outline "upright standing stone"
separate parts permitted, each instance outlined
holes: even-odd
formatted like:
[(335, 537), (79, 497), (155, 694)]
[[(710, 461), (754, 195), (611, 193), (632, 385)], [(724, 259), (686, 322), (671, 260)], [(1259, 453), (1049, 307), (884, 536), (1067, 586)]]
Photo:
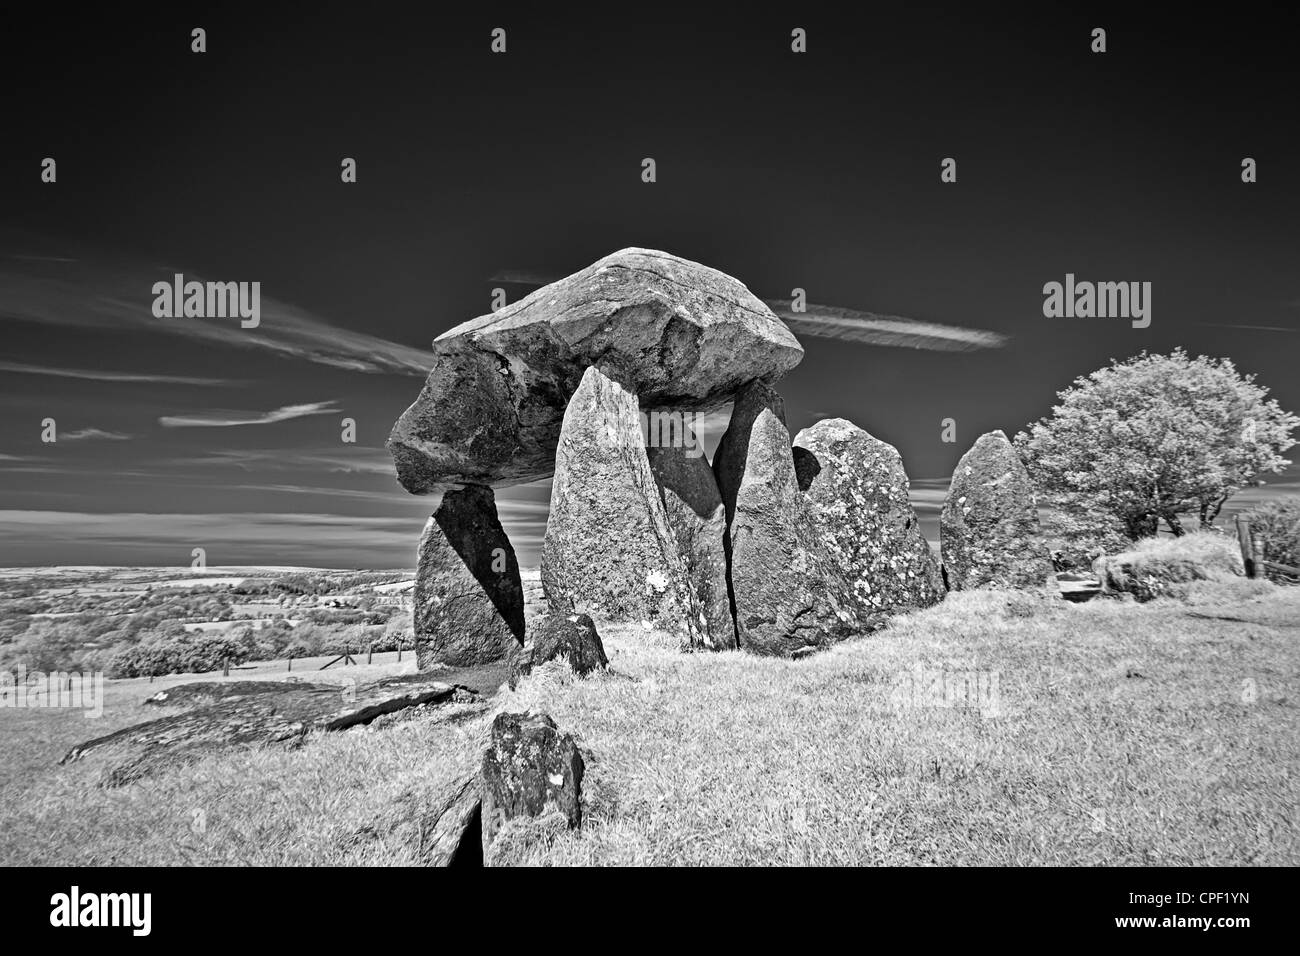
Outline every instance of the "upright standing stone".
[(584, 762), (572, 736), (559, 731), (554, 721), (547, 714), (524, 714), (500, 713), (493, 721), (489, 745), (479, 771), (482, 796), (481, 835), (484, 856), (488, 857), (494, 838), (509, 821), (521, 818), (532, 820), (552, 815), (561, 816), (571, 829), (581, 826), (581, 790)]
[(736, 640), (727, 583), (724, 539), (726, 532), (725, 510), (714, 474), (693, 431), (681, 445), (650, 445), (647, 449), (648, 459), (693, 592), (694, 605), (699, 615), (700, 646), (714, 650), (735, 648)]
[[(762, 655), (793, 656), (845, 639), (870, 627), (857, 613), (846, 579), (828, 559), (812, 515), (798, 487), (788, 431), (779, 416), (780, 398), (763, 386), (743, 393), (715, 460), (724, 502), (729, 502), (729, 572), (739, 647)], [(743, 468), (737, 477), (734, 466), (743, 450)]]
[(856, 600), (869, 612), (893, 613), (932, 605), (942, 598), (944, 590), (938, 565), (922, 531), (909, 498), (909, 481), (897, 449), (843, 419), (826, 419), (798, 433), (793, 448), (798, 483), (808, 501), (832, 561), (844, 568)]
[(951, 590), (966, 590), (984, 587), (1032, 587), (1044, 584), (1053, 570), (1047, 549), (1039, 534), (1039, 520), (1031, 480), (1015, 449), (1001, 430), (984, 434), (957, 464), (940, 520), (942, 562), (947, 585)]
[(615, 620), (642, 622), (698, 642), (698, 614), (692, 606), (690, 583), (649, 464), (641, 430), (637, 397), (593, 367), (586, 371), (565, 412), (557, 452), (549, 515), (541, 557), (542, 582), (551, 607), (566, 613), (585, 612)]
[(746, 385), (736, 396), (727, 430), (722, 437), (713, 459), (713, 468), (724, 505), (726, 523), (730, 525), (734, 516), (736, 498), (746, 466), (751, 435), (755, 421), (764, 410), (770, 410), (783, 428), (785, 424), (784, 401), (780, 395), (764, 382), (755, 381)]
[(498, 519), (492, 489), (473, 485), (444, 493), (441, 504), (426, 525), (419, 544), (413, 613), (418, 665), (422, 670), (439, 663), (454, 666), (473, 666), (507, 659), (522, 647), (524, 632), (523, 595), (516, 555)]

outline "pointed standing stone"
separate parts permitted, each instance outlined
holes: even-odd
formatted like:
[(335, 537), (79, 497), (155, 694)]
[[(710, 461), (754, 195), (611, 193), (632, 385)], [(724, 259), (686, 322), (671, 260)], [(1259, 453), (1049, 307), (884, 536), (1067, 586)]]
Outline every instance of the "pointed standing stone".
[[(872, 625), (858, 616), (844, 573), (829, 560), (812, 514), (798, 487), (788, 432), (780, 416), (781, 397), (757, 382), (738, 399), (732, 420), (714, 461), (724, 502), (729, 504), (729, 572), (739, 646), (754, 653), (778, 656), (795, 656), (861, 633)], [(736, 461), (744, 462), (737, 476)]]
[(942, 562), (949, 589), (968, 590), (983, 587), (1033, 587), (1043, 585), (1053, 570), (1047, 550), (1039, 535), (1039, 521), (1031, 479), (1013, 446), (1001, 430), (983, 434), (957, 464), (940, 520)]
[(736, 497), (746, 465), (751, 432), (755, 421), (764, 410), (770, 410), (781, 425), (785, 426), (784, 401), (780, 395), (763, 382), (755, 381), (745, 386), (736, 396), (727, 430), (723, 435), (713, 459), (713, 468), (724, 504), (726, 520), (729, 526), (734, 514)]
[(698, 611), (694, 610), (687, 573), (647, 458), (636, 396), (592, 366), (587, 369), (565, 412), (556, 457), (550, 509), (541, 558), (542, 582), (552, 608), (565, 613), (584, 612), (618, 621), (645, 622), (696, 643), (699, 639)]
[(418, 666), (423, 670), (438, 663), (454, 666), (471, 666), (505, 660), (521, 648), (524, 634), (523, 595), (516, 556), (498, 518), (492, 489), (482, 486), (472, 485), (446, 492), (439, 507), (426, 525), (419, 544), (413, 613)]
[(845, 568), (856, 600), (869, 612), (893, 613), (932, 605), (942, 598), (944, 590), (939, 569), (909, 499), (909, 482), (898, 450), (844, 419), (825, 419), (798, 433), (793, 448), (799, 485), (811, 507), (832, 560)]
[(701, 647), (714, 650), (735, 648), (736, 641), (727, 583), (724, 540), (726, 531), (725, 511), (716, 480), (696, 436), (692, 433), (685, 436), (681, 446), (649, 446), (647, 455), (693, 591), (694, 604), (699, 613)]

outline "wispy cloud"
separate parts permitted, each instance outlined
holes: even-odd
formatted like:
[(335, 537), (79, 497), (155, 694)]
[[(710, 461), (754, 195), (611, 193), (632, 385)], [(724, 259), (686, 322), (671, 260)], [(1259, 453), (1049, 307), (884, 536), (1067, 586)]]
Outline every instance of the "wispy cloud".
[(365, 373), (389, 373), (424, 376), (433, 362), (429, 351), (336, 326), (308, 310), (290, 304), (275, 295), (275, 289), (263, 284), (260, 305), (261, 322), (256, 329), (244, 329), (230, 319), (158, 318), (152, 314), (153, 284), (182, 273), (187, 280), (254, 281), (258, 276), (203, 276), (201, 269), (128, 260), (101, 250), (86, 249), (79, 257), (32, 254), (33, 238), (8, 229), (0, 233), (0, 321), (21, 321), (56, 326), (129, 330), (145, 329), (240, 349), (255, 349), (309, 362)]
[(1199, 322), (1198, 325), (1212, 327), (1239, 329), (1257, 331), (1269, 331), (1293, 333), (1300, 332), (1300, 328), (1296, 328), (1232, 323), (1204, 322)]
[(381, 491), (335, 487), (311, 486), (292, 484), (240, 484), (220, 486), (226, 490), (233, 491), (253, 491), (261, 493), (284, 493), (302, 496), (322, 496), (364, 500), (379, 503), (392, 504), (399, 499), (400, 489)]
[(118, 372), (101, 370), (89, 370), (43, 366), (21, 363), (0, 361), (0, 371), (27, 374), (98, 381), (130, 383), (177, 384), (208, 386), (234, 384), (233, 380), (228, 379), (141, 373)]
[(88, 440), (129, 440), (132, 436), (125, 433), (108, 431), (93, 427), (90, 427), (57, 435), (57, 440), (62, 442)]
[(266, 413), (256, 413), (236, 411), (216, 411), (202, 415), (161, 416), (158, 423), (165, 427), (226, 427), (250, 425), (269, 424), (308, 416), (337, 413), (342, 410), (332, 401), (284, 406)]
[(833, 306), (807, 304), (805, 312), (794, 312), (792, 300), (766, 300), (767, 305), (796, 333), (817, 337), (843, 340), (873, 345), (944, 351), (966, 351), (1004, 347), (1008, 340), (1006, 336), (990, 331), (926, 322), (900, 316), (886, 315)]
[(375, 474), (395, 477), (395, 470), (392, 460), (386, 449), (347, 445), (343, 449), (318, 447), (303, 449), (242, 449), (216, 450), (202, 456), (170, 460), (161, 463), (174, 465), (231, 467), (245, 470), (312, 471)]

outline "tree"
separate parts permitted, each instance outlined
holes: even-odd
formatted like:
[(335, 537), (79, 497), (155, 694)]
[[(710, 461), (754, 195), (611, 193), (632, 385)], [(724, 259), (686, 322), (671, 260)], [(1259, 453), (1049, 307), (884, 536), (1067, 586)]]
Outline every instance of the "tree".
[(1081, 377), (1062, 393), (1051, 414), (1016, 436), (1016, 444), (1046, 501), (1076, 512), (1082, 508), (1119, 519), (1130, 539), (1155, 535), (1162, 519), (1175, 535), (1183, 534), (1182, 514), (1197, 513), (1202, 527), (1211, 527), (1227, 498), (1243, 488), (1264, 484), (1259, 475), (1279, 472), (1291, 463), (1280, 454), (1295, 444), (1290, 434), (1300, 423), (1300, 418), (1282, 410), (1252, 375), (1241, 376), (1229, 359), (1191, 358), (1181, 348), (1168, 355), (1142, 354)]

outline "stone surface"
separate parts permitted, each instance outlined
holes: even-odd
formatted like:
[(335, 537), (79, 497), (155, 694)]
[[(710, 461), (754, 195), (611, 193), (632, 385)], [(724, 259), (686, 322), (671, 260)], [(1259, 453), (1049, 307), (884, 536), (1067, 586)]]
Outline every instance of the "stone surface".
[(699, 646), (713, 650), (735, 648), (736, 640), (727, 582), (725, 545), (726, 529), (725, 510), (713, 471), (693, 435), (680, 446), (652, 446), (647, 448), (648, 460), (685, 568), (697, 614)]
[(482, 865), (481, 834), (477, 829), (481, 811), (481, 801), (479, 781), (475, 775), (469, 775), (450, 788), (448, 794), (432, 808), (428, 816), (430, 823), (421, 843), (420, 861), (423, 865), (439, 867)]
[(143, 705), (157, 707), (189, 707), (209, 704), (217, 701), (253, 695), (280, 693), (301, 689), (304, 685), (301, 680), (289, 681), (249, 681), (195, 682), (177, 685), (154, 693), (142, 701)]
[(180, 713), (137, 724), (74, 746), (59, 762), (66, 764), (97, 754), (110, 763), (104, 785), (120, 786), (163, 769), (171, 769), (231, 748), (297, 744), (309, 731), (337, 731), (367, 724), (384, 715), (419, 706), (457, 702), (474, 698), (461, 688), (417, 676), (390, 679), (367, 686), (296, 683), (280, 683), (274, 692), (227, 696), (211, 695), (215, 702)]
[(1079, 603), (1087, 601), (1102, 592), (1102, 581), (1095, 577), (1077, 572), (1057, 572), (1056, 577), (1058, 590), (1065, 600), (1075, 603)]
[(485, 858), (490, 858), (490, 848), (497, 833), (510, 821), (517, 818), (538, 818), (556, 813), (562, 814), (571, 829), (581, 826), (581, 790), (584, 762), (571, 735), (561, 733), (549, 715), (501, 713), (495, 718), (480, 774), (482, 802), (482, 843)]
[[(817, 530), (816, 523), (798, 485), (788, 431), (768, 397), (756, 405), (745, 399), (737, 403), (738, 417), (734, 416), (724, 440), (728, 457), (745, 448), (744, 466), (733, 491), (731, 473), (724, 464), (720, 482), (724, 498), (734, 501), (729, 528), (729, 571), (739, 646), (755, 653), (793, 657), (867, 631), (880, 622), (860, 616), (842, 571), (831, 564)], [(720, 447), (715, 464), (724, 459), (724, 448)]]
[(563, 657), (568, 660), (574, 672), (580, 676), (608, 667), (608, 659), (594, 623), (587, 614), (552, 614), (536, 620), (533, 624), (530, 633), (532, 647), (528, 662), (521, 671), (527, 673), (534, 667), (551, 660)]
[(425, 527), (419, 546), (413, 608), (413, 618), (418, 664), (422, 670), (437, 664), (472, 666), (508, 659), (519, 652), (524, 636), (523, 592), (515, 553), (498, 519), (492, 489), (480, 485), (448, 491)]
[(1000, 429), (981, 436), (959, 462), (953, 477), (940, 519), (941, 549), (944, 576), (950, 590), (966, 590), (984, 587), (1024, 588), (1042, 586), (1054, 571), (1047, 550), (1039, 534), (1039, 520), (1031, 481), (1016, 451)]
[(938, 564), (926, 540), (909, 499), (909, 481), (898, 450), (844, 419), (825, 419), (797, 434), (793, 448), (797, 480), (811, 508), (831, 560), (845, 569), (854, 597), (867, 612), (893, 613), (930, 606), (940, 600), (945, 592)]
[(653, 477), (643, 442), (636, 397), (594, 368), (589, 368), (566, 410), (557, 456), (548, 521), (541, 556), (541, 577), (552, 611), (589, 613), (617, 621), (643, 622), (694, 641), (698, 631), (687, 574)]
[(403, 487), (415, 494), (464, 483), (504, 486), (549, 477), (566, 404), (588, 366), (598, 367), (638, 396), (645, 408), (710, 409), (726, 403), (749, 380), (778, 380), (802, 359), (802, 348), (781, 321), (739, 281), (708, 267), (658, 251), (632, 248), (619, 251), (494, 313), (471, 320), (440, 335), (434, 342), (432, 370), (420, 395), (395, 423), (388, 442)]

